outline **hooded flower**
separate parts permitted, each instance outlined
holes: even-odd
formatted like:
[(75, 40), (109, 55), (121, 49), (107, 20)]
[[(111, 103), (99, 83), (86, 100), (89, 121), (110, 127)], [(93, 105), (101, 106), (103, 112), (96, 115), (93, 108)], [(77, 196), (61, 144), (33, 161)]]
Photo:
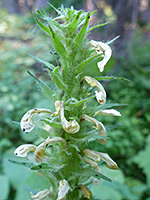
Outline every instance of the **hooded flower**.
[(113, 161), (107, 153), (101, 153), (99, 152), (100, 157), (105, 163), (106, 161), (106, 167), (110, 168), (111, 169), (118, 169), (118, 168), (117, 164)]
[[(81, 152), (85, 153), (85, 155), (89, 158), (90, 158), (95, 161), (97, 162), (100, 161), (101, 158), (105, 163), (106, 161), (106, 166), (111, 169), (118, 169), (118, 168), (117, 164), (113, 161), (107, 153), (103, 153), (91, 150), (92, 149), (85, 149)], [(96, 161), (95, 159), (96, 157)]]
[(121, 116), (120, 112), (114, 109), (109, 109), (105, 110), (100, 110), (96, 112), (95, 112), (94, 116), (99, 115), (99, 114), (104, 115), (117, 116)]
[(106, 101), (106, 93), (102, 85), (95, 79), (89, 76), (84, 76), (84, 78), (91, 87), (95, 87), (99, 90), (97, 91), (95, 91), (97, 101), (101, 104), (105, 103)]
[(45, 142), (42, 143), (37, 147), (35, 152), (34, 153), (36, 162), (42, 162), (46, 160), (47, 160), (48, 157), (47, 157), (45, 153), (46, 145), (51, 144), (49, 143), (59, 142), (63, 142), (63, 148), (67, 147), (66, 146), (66, 142), (63, 138), (59, 137), (56, 137), (51, 139), (48, 137)]
[(58, 191), (59, 189), (57, 200), (64, 200), (69, 190), (69, 186), (68, 182), (64, 179), (60, 181), (59, 184)]
[(52, 113), (50, 110), (46, 109), (32, 109), (30, 110), (22, 117), (20, 125), (21, 125), (21, 129), (25, 132), (29, 132), (32, 131), (33, 127), (34, 129), (34, 124), (32, 122), (32, 118), (34, 114), (47, 113), (53, 114)]
[(67, 132), (71, 134), (73, 134), (79, 131), (80, 127), (77, 121), (76, 120), (70, 121), (68, 122), (65, 117), (64, 114), (64, 102), (62, 101), (60, 101), (60, 108), (61, 106), (60, 111), (61, 121), (63, 129)]
[(105, 54), (103, 56), (103, 60), (97, 63), (98, 67), (101, 73), (102, 71), (103, 73), (104, 68), (106, 64), (110, 58), (112, 54), (112, 50), (111, 49), (106, 43), (94, 41), (95, 40), (91, 40), (90, 43), (92, 46), (95, 51), (96, 49), (97, 54), (103, 54), (101, 53)]
[(32, 199), (37, 200), (45, 200), (47, 196), (48, 197), (50, 194), (50, 190), (46, 189), (43, 190), (34, 195), (33, 196), (32, 192), (30, 192), (31, 196)]
[(87, 199), (90, 199), (92, 195), (91, 191), (85, 186), (83, 185), (79, 185), (79, 187), (84, 195)]
[[(81, 122), (83, 119), (96, 125), (96, 130), (99, 129), (100, 129), (99, 135), (102, 136), (106, 137), (107, 135), (106, 130), (103, 124), (94, 118), (91, 117), (85, 114), (83, 114), (80, 118)], [(98, 139), (101, 144), (105, 144), (106, 140), (107, 139)]]
[(28, 153), (31, 152), (35, 152), (36, 150), (36, 146), (31, 144), (25, 144), (20, 146), (14, 151), (14, 155), (17, 155), (15, 156), (26, 158)]
[(55, 101), (55, 108), (56, 110), (54, 114), (51, 115), (54, 116), (52, 115), (57, 116), (58, 116), (60, 112), (60, 101)]

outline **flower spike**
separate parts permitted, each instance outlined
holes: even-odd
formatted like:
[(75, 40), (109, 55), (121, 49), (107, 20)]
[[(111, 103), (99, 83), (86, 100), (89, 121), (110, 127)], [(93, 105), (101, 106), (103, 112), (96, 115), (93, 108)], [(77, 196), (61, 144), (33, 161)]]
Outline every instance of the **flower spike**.
[(99, 90), (97, 91), (95, 91), (97, 101), (101, 104), (104, 104), (106, 101), (106, 93), (102, 85), (95, 79), (89, 76), (84, 76), (84, 78), (91, 87), (95, 87)]
[(103, 60), (97, 63), (98, 67), (101, 73), (102, 71), (103, 73), (104, 68), (106, 64), (110, 58), (112, 54), (112, 50), (111, 49), (106, 43), (94, 41), (95, 40), (91, 40), (90, 43), (92, 45), (93, 49), (95, 49), (97, 53), (98, 54), (102, 54), (103, 52), (104, 56)]
[(59, 184), (58, 191), (59, 189), (57, 200), (64, 200), (69, 190), (69, 186), (68, 182), (64, 179), (60, 181)]
[(28, 153), (31, 152), (35, 152), (36, 150), (36, 146), (31, 144), (24, 144), (20, 146), (14, 151), (14, 155), (17, 155), (15, 156), (26, 158)]
[[(102, 136), (106, 137), (107, 135), (106, 130), (103, 124), (94, 118), (91, 117), (85, 114), (83, 114), (80, 118), (81, 122), (83, 119), (96, 125), (96, 130), (100, 128), (100, 132), (99, 135)], [(105, 144), (106, 143), (106, 139), (98, 139), (101, 144)]]
[(20, 125), (21, 125), (21, 129), (25, 132), (29, 132), (33, 130), (34, 126), (34, 124), (32, 122), (32, 118), (34, 114), (47, 113), (53, 114), (52, 113), (49, 109), (32, 109), (30, 110), (22, 117)]
[(62, 101), (60, 101), (60, 108), (61, 106), (60, 113), (62, 126), (65, 131), (71, 134), (77, 133), (79, 131), (80, 127), (77, 121), (76, 120), (70, 121), (68, 122), (65, 117), (64, 114), (64, 102)]
[(121, 113), (118, 111), (114, 109), (109, 109), (105, 110), (100, 110), (96, 112), (95, 111), (94, 117), (97, 115), (102, 114), (100, 115), (104, 115), (117, 116), (121, 116)]

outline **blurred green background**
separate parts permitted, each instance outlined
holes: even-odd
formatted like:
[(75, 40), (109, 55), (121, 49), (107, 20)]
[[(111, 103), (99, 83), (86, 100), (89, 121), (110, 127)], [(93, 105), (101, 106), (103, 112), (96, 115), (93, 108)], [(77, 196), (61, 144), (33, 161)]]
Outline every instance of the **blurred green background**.
[[(117, 163), (120, 169), (117, 171), (113, 171), (102, 168), (102, 171), (114, 181), (111, 184), (104, 181), (97, 187), (92, 187), (92, 191), (99, 200), (150, 200), (150, 138), (149, 134), (150, 124), (150, 102), (149, 98), (150, 90), (150, 0), (83, 0), (51, 0), (50, 3), (57, 7), (62, 4), (66, 7), (73, 5), (76, 9), (80, 9), (91, 12), (96, 9), (97, 12), (90, 22), (92, 26), (99, 23), (110, 22), (109, 24), (94, 31), (88, 37), (95, 40), (107, 42), (120, 34), (120, 38), (110, 45), (113, 50), (113, 55), (105, 69), (104, 76), (108, 75), (127, 78), (131, 80), (130, 82), (120, 80), (104, 81), (103, 84), (106, 90), (109, 102), (127, 104), (129, 105), (117, 108), (122, 114), (121, 118), (109, 117), (104, 117), (100, 120), (107, 126), (108, 134), (111, 138), (104, 147), (100, 147), (98, 143), (90, 143), (92, 149), (106, 151)], [(9, 158), (14, 159), (13, 152), (18, 145), (34, 141), (36, 137), (33, 133), (29, 136), (22, 133), (19, 126), (19, 122), (24, 113), (28, 110), (35, 107), (41, 107), (50, 108), (48, 100), (39, 90), (32, 78), (28, 75), (27, 70), (31, 70), (41, 79), (50, 84), (48, 77), (44, 74), (40, 63), (39, 63), (28, 54), (37, 56), (50, 62), (55, 62), (55, 57), (50, 53), (51, 47), (49, 39), (40, 29), (36, 24), (32, 14), (36, 9), (40, 9), (42, 5), (50, 12), (50, 16), (56, 14), (51, 8), (47, 6), (47, 0), (1, 0), (0, 3), (0, 191), (0, 200), (25, 200), (29, 199), (28, 192), (31, 189), (44, 189), (47, 180), (39, 177), (34, 173), (25, 168), (15, 165), (8, 161)], [(97, 72), (93, 70), (93, 74)]]

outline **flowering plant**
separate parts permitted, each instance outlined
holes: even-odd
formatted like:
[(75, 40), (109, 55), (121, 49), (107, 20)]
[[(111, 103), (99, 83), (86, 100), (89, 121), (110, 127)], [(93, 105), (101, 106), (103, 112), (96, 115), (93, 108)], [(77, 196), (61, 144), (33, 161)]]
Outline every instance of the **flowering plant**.
[[(42, 137), (40, 145), (26, 144), (22, 145), (17, 148), (14, 153), (17, 156), (26, 158), (31, 162), (30, 170), (36, 170), (38, 174), (48, 177), (50, 183), (49, 188), (35, 193), (31, 193), (31, 198), (36, 200), (49, 199), (57, 200), (84, 199), (95, 199), (88, 187), (92, 184), (99, 185), (102, 179), (112, 181), (102, 173), (98, 162), (101, 160), (105, 162), (107, 167), (111, 169), (118, 169), (117, 165), (110, 157), (107, 153), (99, 152), (89, 148), (89, 142), (98, 140), (99, 145), (104, 145), (108, 139), (106, 129), (102, 122), (98, 121), (96, 118), (97, 115), (102, 115), (121, 116), (120, 112), (114, 109), (110, 109), (114, 104), (106, 104), (106, 93), (104, 88), (98, 80), (104, 80), (102, 76), (93, 78), (90, 74), (94, 67), (98, 67), (100, 72), (104, 71), (105, 66), (110, 58), (112, 53), (111, 49), (107, 43), (99, 42), (92, 40), (89, 42), (86, 37), (89, 32), (102, 25), (90, 26), (90, 19), (95, 12), (91, 13), (87, 13), (82, 11), (66, 8), (56, 9), (51, 5), (57, 13), (59, 15), (53, 19), (48, 15), (43, 8), (43, 12), (37, 11), (40, 18), (44, 19), (43, 23), (34, 15), (36, 22), (45, 33), (51, 38), (53, 46), (53, 51), (57, 56), (59, 60), (59, 66), (55, 66), (48, 62), (35, 57), (39, 61), (43, 64), (44, 68), (46, 68), (51, 80), (54, 84), (54, 88), (49, 87), (42, 81), (35, 76), (30, 71), (29, 73), (35, 80), (43, 92), (53, 104), (56, 109), (35, 108), (30, 110), (22, 117), (20, 125), (22, 130), (26, 133), (33, 131), (35, 125), (33, 120), (34, 116), (38, 114), (43, 124), (43, 128), (47, 134)], [(91, 110), (90, 101), (94, 101), (95, 105)], [(94, 95), (90, 95), (95, 89)], [(91, 123), (95, 127), (90, 127)], [(47, 25), (44, 24), (45, 20)]]

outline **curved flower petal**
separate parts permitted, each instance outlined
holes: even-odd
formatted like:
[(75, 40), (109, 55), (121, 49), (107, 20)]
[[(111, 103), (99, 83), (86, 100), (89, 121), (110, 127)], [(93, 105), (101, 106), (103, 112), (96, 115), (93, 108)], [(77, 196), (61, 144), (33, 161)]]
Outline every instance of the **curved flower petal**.
[[(106, 137), (107, 135), (106, 130), (103, 124), (94, 118), (91, 117), (85, 114), (83, 114), (80, 118), (81, 121), (83, 119), (96, 125), (96, 129), (97, 129), (101, 128), (100, 129), (99, 135), (102, 136)], [(101, 144), (105, 144), (106, 143), (106, 139), (98, 139)]]
[(69, 186), (68, 182), (64, 179), (60, 181), (59, 184), (58, 191), (59, 189), (57, 200), (64, 200), (69, 190)]
[(17, 157), (22, 157), (26, 158), (28, 153), (31, 152), (35, 152), (35, 151), (37, 147), (35, 145), (29, 144), (24, 144), (20, 146), (14, 151), (14, 155), (19, 156)]
[(104, 115), (117, 116), (121, 116), (121, 113), (118, 111), (114, 109), (108, 109), (106, 110), (100, 110), (96, 112), (95, 112), (94, 116), (99, 115), (99, 114)]
[(83, 160), (92, 167), (96, 169), (98, 168), (98, 164), (94, 161), (92, 161), (92, 160), (85, 157), (83, 157)]
[(32, 199), (37, 200), (42, 200), (46, 199), (46, 197), (50, 194), (50, 190), (46, 189), (43, 190), (34, 195), (33, 196), (32, 192), (30, 192), (31, 196)]
[(47, 160), (48, 157), (47, 157), (45, 153), (46, 145), (51, 144), (49, 143), (59, 142), (63, 142), (63, 148), (67, 147), (66, 146), (66, 142), (63, 138), (59, 137), (55, 137), (50, 139), (49, 137), (48, 137), (45, 142), (41, 143), (37, 148), (34, 154), (35, 156), (36, 163), (37, 162), (41, 162), (45, 160)]
[(83, 185), (79, 185), (79, 187), (84, 195), (87, 199), (90, 199), (92, 195), (92, 193), (89, 189), (88, 187), (87, 189), (87, 187)]
[(56, 110), (54, 114), (51, 115), (53, 116), (58, 116), (60, 113), (60, 102), (62, 101), (55, 101), (55, 108)]
[(99, 151), (99, 154), (102, 160), (106, 162), (107, 163), (106, 166), (111, 169), (118, 169), (118, 168), (117, 164), (113, 161), (107, 153), (100, 153)]
[(75, 120), (71, 121), (67, 121), (64, 115), (64, 102), (62, 101), (60, 102), (61, 110), (60, 108), (61, 121), (63, 129), (67, 132), (73, 134), (79, 131), (80, 127), (77, 121)]
[(112, 54), (112, 51), (110, 47), (106, 43), (94, 41), (95, 40), (91, 40), (90, 43), (92, 45), (93, 49), (95, 49), (97, 53), (98, 54), (102, 54), (103, 52), (104, 56), (103, 60), (97, 63), (98, 67), (101, 73), (102, 71), (103, 73), (104, 68), (106, 64), (110, 58)]
[(20, 125), (21, 125), (21, 129), (25, 132), (28, 132), (32, 131), (33, 127), (34, 129), (34, 124), (32, 122), (32, 118), (34, 114), (47, 113), (53, 114), (52, 113), (49, 109), (32, 109), (30, 110), (22, 117)]
[(84, 149), (82, 152), (88, 157), (94, 161), (96, 162), (100, 161), (100, 156), (97, 152), (90, 149)]
[(91, 87), (95, 87), (99, 90), (97, 91), (95, 91), (97, 101), (101, 104), (105, 103), (106, 101), (106, 93), (102, 85), (95, 79), (89, 76), (84, 76), (84, 78)]

